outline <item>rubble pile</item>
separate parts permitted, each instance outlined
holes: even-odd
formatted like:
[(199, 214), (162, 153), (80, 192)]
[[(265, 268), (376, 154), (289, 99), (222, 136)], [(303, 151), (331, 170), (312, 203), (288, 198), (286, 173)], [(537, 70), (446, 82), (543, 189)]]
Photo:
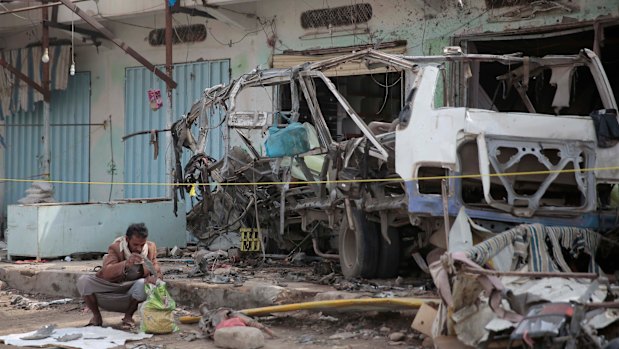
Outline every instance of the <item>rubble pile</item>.
[(51, 306), (60, 305), (69, 303), (74, 300), (70, 298), (66, 298), (49, 301), (38, 301), (30, 299), (21, 295), (15, 295), (11, 297), (10, 304), (15, 307), (27, 310), (38, 310), (47, 308)]
[[(499, 234), (492, 234), (472, 222), (462, 209), (449, 233), (448, 250), (437, 249), (427, 257), (431, 273), (442, 301), (439, 307), (418, 315), (425, 318), (426, 326), (413, 323), (413, 327), (432, 335), (437, 348), (449, 347), (437, 344), (457, 341), (472, 347), (508, 341), (510, 346), (526, 345), (550, 348), (604, 348), (610, 338), (604, 336), (605, 330), (617, 330), (619, 315), (616, 300), (619, 296), (619, 286), (615, 277), (604, 273), (596, 262), (596, 252), (603, 236), (591, 230), (569, 227), (551, 227), (538, 224), (520, 225)], [(481, 235), (486, 237), (473, 246), (472, 241), (480, 241)]]

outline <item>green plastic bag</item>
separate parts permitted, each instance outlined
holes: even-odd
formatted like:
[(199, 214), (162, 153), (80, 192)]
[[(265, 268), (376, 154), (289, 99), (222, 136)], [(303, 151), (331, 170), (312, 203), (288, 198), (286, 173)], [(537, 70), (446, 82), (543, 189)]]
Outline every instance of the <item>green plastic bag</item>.
[(173, 313), (176, 307), (176, 303), (172, 298), (169, 293), (164, 282), (158, 281), (157, 285), (145, 284), (145, 290), (148, 298), (140, 305), (140, 311), (141, 319), (140, 330), (147, 333), (162, 334), (175, 332), (179, 330), (174, 318)]

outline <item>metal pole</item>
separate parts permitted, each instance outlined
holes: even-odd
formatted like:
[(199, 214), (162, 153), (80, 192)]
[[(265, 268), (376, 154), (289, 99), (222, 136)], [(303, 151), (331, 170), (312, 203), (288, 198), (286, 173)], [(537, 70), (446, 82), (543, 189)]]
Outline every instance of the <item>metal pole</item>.
[[(166, 54), (166, 74), (172, 81), (173, 69), (172, 32), (172, 12), (168, 1), (164, 0), (165, 4), (165, 32)], [(172, 133), (167, 131), (166, 136), (165, 158), (166, 178), (166, 182), (169, 183), (173, 182), (172, 174), (174, 170), (172, 158), (173, 154), (172, 147)], [(174, 87), (168, 81), (166, 84), (167, 97), (166, 120), (166, 129), (170, 129), (173, 123), (172, 112), (172, 107), (173, 99), (172, 92)], [(174, 187), (169, 187), (168, 196), (172, 198), (174, 195)]]
[(446, 244), (446, 249), (449, 249), (449, 236), (450, 228), (449, 213), (448, 198), (449, 194), (448, 187), (448, 183), (446, 179), (441, 179), (442, 198), (443, 214), (445, 234)]
[[(43, 62), (42, 71), (42, 85), (47, 95), (44, 100), (43, 113), (43, 136), (42, 140), (43, 144), (43, 165), (42, 167), (45, 178), (49, 180), (51, 177), (51, 161), (50, 138), (51, 133), (50, 122), (50, 104), (51, 100), (50, 89), (50, 82), (49, 59), (47, 62)], [(47, 24), (48, 14), (48, 7), (42, 7), (42, 14), (43, 21), (42, 26), (42, 49), (44, 55), (49, 49), (49, 28)], [(48, 1), (44, 1), (45, 4)]]

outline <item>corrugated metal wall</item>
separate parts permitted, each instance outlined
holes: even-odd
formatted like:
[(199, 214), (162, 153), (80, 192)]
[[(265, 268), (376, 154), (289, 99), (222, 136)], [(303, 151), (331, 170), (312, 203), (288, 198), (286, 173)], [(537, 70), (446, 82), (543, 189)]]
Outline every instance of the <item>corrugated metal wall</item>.
[[(50, 142), (51, 154), (51, 176), (52, 180), (77, 181), (89, 181), (90, 117), (90, 72), (82, 72), (70, 77), (67, 90), (53, 92), (52, 96), (50, 120), (52, 125)], [(38, 103), (35, 111), (19, 113), (5, 118), (5, 123), (8, 124), (6, 131), (6, 142), (5, 175), (8, 178), (29, 179), (38, 178), (41, 173), (41, 168), (43, 117), (42, 103)], [(86, 202), (89, 198), (89, 186), (85, 184), (55, 184), (55, 199), (64, 202)], [(13, 182), (5, 184), (6, 204), (14, 204), (19, 199), (25, 196), (24, 190), (31, 186), (26, 182)]]
[[(125, 94), (125, 134), (152, 129), (165, 129), (166, 105), (167, 101), (165, 83), (145, 68), (140, 67), (126, 69)], [(195, 101), (200, 98), (204, 89), (215, 85), (228, 83), (230, 78), (229, 67), (229, 60), (218, 60), (174, 65), (173, 77), (179, 86), (174, 90), (172, 112), (173, 120), (177, 120), (181, 115), (187, 113)], [(137, 136), (128, 139), (125, 143), (125, 182), (132, 183), (165, 183), (165, 133), (161, 133), (159, 139), (160, 146), (158, 160), (153, 160), (153, 146), (149, 144), (149, 135)], [(164, 186), (139, 186), (127, 184), (125, 188), (125, 198), (153, 198), (166, 196), (168, 188)], [(221, 128), (209, 131), (206, 153), (215, 158), (221, 158), (223, 154), (223, 141)], [(151, 110), (147, 95), (148, 89), (160, 89), (164, 106), (156, 112)], [(211, 115), (210, 125), (218, 125), (223, 115)], [(185, 153), (183, 163), (189, 159), (189, 155)]]

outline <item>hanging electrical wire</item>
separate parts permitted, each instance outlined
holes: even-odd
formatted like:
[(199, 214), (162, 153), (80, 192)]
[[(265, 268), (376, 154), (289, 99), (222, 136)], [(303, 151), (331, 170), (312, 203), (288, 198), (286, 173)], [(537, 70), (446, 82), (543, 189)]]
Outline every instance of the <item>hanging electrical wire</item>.
[(74, 17), (72, 12), (71, 21), (71, 56), (70, 75), (73, 76), (75, 75), (76, 68), (75, 65), (75, 56), (74, 35)]

